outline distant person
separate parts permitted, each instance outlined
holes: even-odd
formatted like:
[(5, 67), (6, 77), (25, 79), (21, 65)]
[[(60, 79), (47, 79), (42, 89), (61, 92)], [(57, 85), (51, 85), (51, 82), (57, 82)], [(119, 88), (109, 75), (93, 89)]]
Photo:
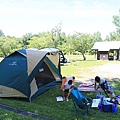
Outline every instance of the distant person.
[[(75, 86), (74, 85), (75, 77), (74, 76), (69, 78), (63, 77), (62, 79), (62, 83), (61, 87), (63, 98), (63, 100), (69, 101), (69, 97), (71, 89)], [(65, 99), (65, 94), (67, 91), (67, 95)]]
[[(114, 92), (110, 90), (109, 91), (108, 84), (105, 78), (102, 78), (98, 76), (96, 76), (95, 79), (95, 83), (94, 87), (96, 91), (99, 87), (101, 87), (107, 96), (108, 97), (110, 96), (107, 94), (112, 94), (113, 99), (115, 96)], [(98, 82), (98, 86), (97, 84)]]

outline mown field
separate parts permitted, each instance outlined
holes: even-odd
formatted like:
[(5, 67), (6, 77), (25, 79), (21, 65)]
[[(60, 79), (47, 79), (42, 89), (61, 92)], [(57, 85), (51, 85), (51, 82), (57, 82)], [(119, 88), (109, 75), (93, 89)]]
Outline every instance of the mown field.
[[(40, 117), (36, 119), (38, 120), (81, 120), (83, 119), (80, 115), (74, 116), (74, 109), (71, 97), (70, 98), (69, 102), (65, 101), (61, 102), (57, 102), (56, 99), (57, 96), (61, 96), (62, 94), (60, 89), (60, 85), (57, 86), (47, 91), (39, 96), (34, 100), (30, 103), (26, 99), (14, 98), (0, 98), (0, 104), (2, 104), (10, 106), (20, 110), (23, 110), (36, 113), (44, 117)], [(82, 56), (71, 56), (69, 57), (70, 61), (65, 65), (61, 64), (61, 72), (63, 76), (69, 76), (74, 75), (78, 78), (81, 78), (80, 73), (81, 70), (87, 71), (88, 73), (87, 69), (92, 66), (97, 66), (105, 64), (109, 62), (111, 61), (108, 61), (99, 61), (95, 60), (94, 56), (87, 56), (87, 60), (85, 61), (82, 60)], [(105, 113), (101, 112), (96, 108), (92, 109), (94, 108), (89, 109), (89, 114), (86, 118), (86, 120), (119, 120), (120, 118), (120, 108), (118, 105), (118, 109), (119, 109), (117, 114), (109, 113)], [(21, 115), (14, 112), (7, 111), (0, 108), (0, 120), (35, 120), (35, 119), (28, 116)], [(115, 81), (110, 83), (115, 87), (115, 91), (116, 95), (118, 95), (120, 90), (120, 83), (119, 81)], [(91, 93), (87, 93), (83, 92), (84, 95), (91, 98), (95, 98), (97, 93), (93, 92)], [(120, 64), (119, 61), (112, 61), (118, 64)], [(77, 87), (77, 85), (79, 84), (75, 83)]]

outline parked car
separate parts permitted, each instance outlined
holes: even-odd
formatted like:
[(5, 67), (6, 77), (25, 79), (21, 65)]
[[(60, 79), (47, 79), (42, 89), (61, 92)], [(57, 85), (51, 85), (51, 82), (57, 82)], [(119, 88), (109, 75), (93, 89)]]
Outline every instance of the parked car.
[(67, 63), (67, 59), (63, 56), (60, 57), (60, 62), (63, 63)]
[(114, 60), (114, 57), (113, 56), (109, 56), (109, 60)]

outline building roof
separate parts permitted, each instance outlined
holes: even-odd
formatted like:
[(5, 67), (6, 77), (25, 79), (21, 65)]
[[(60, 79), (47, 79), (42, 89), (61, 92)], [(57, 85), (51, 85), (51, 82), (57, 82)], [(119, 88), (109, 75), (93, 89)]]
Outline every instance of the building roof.
[(95, 42), (92, 48), (91, 47), (92, 50), (105, 51), (109, 51), (111, 49), (120, 49), (120, 41), (111, 41), (107, 42)]

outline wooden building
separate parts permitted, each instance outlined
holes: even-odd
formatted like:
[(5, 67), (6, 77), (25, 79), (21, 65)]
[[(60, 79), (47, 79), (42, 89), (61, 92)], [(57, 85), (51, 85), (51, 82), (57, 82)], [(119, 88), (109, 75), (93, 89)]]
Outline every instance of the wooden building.
[(99, 60), (120, 60), (120, 41), (110, 41), (106, 42), (95, 42), (95, 43), (91, 49), (94, 50), (95, 50), (96, 59)]

